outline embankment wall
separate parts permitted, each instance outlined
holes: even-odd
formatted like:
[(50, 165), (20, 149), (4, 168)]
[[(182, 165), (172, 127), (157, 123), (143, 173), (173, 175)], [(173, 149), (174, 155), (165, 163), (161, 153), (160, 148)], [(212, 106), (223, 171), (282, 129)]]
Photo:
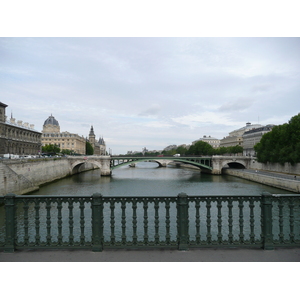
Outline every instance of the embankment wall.
[(300, 181), (292, 180), (276, 177), (267, 176), (259, 173), (260, 172), (256, 173), (243, 172), (243, 170), (236, 169), (223, 169), (223, 174), (231, 175), (234, 176), (242, 178), (248, 180), (275, 187), (293, 192), (298, 193), (300, 193)]
[(300, 175), (300, 163), (292, 165), (290, 163), (286, 163), (283, 165), (282, 165), (278, 163), (259, 163), (254, 158), (251, 162), (250, 167), (250, 169), (267, 171), (274, 172), (289, 174), (294, 175)]
[[(40, 159), (29, 161), (12, 160), (0, 162), (0, 195), (4, 195), (8, 193), (23, 194), (39, 189), (40, 185), (71, 175), (71, 171), (70, 162), (65, 158), (54, 159), (49, 158), (45, 159)], [(80, 169), (80, 172), (87, 170), (94, 169), (93, 164), (86, 164), (85, 167)]]

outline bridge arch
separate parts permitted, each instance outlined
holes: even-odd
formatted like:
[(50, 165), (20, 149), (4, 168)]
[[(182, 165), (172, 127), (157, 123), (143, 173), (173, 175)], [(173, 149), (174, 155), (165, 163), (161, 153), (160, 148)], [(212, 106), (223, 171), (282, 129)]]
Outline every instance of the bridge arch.
[(80, 168), (81, 168), (87, 163), (92, 164), (96, 166), (97, 169), (98, 167), (101, 171), (101, 163), (95, 160), (91, 160), (85, 161), (87, 160), (83, 161), (81, 160), (82, 161), (77, 161), (72, 164), (71, 167), (71, 175), (73, 175), (79, 173), (80, 173)]
[(131, 158), (127, 159), (115, 159), (116, 162), (117, 160), (117, 164), (113, 163), (111, 166), (111, 169), (119, 168), (120, 167), (129, 165), (134, 164), (141, 162), (155, 162), (157, 163), (159, 167), (164, 167), (171, 161), (154, 159), (144, 158)]
[(186, 157), (132, 157), (114, 157), (111, 161), (111, 168), (112, 170), (118, 167), (133, 164), (140, 162), (151, 161), (155, 162), (160, 166), (166, 166), (170, 163), (173, 162), (183, 164), (189, 164), (198, 167), (200, 171), (200, 169), (205, 170), (211, 172), (212, 168), (210, 163), (211, 159), (210, 158)]
[(247, 164), (243, 161), (236, 160), (234, 161), (224, 161), (222, 164), (221, 169), (228, 167), (230, 168), (239, 169), (245, 169), (247, 168)]

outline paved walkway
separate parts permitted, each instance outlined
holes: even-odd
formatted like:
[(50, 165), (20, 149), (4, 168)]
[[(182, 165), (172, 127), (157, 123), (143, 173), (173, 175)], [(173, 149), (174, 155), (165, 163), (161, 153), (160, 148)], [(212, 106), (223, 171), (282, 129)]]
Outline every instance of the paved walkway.
[(292, 249), (277, 249), (273, 250), (251, 249), (190, 249), (189, 251), (167, 250), (106, 250), (102, 252), (94, 252), (86, 250), (29, 250), (17, 251), (13, 253), (6, 253), (0, 252), (0, 262), (300, 262), (300, 248), (294, 248)]
[[(292, 180), (296, 180), (298, 181), (300, 180), (300, 176), (286, 174), (282, 173), (267, 171), (262, 171), (260, 170), (258, 171), (250, 169), (238, 169), (238, 171), (250, 173), (255, 173), (267, 176), (286, 179)], [(237, 169), (234, 170), (237, 171)]]

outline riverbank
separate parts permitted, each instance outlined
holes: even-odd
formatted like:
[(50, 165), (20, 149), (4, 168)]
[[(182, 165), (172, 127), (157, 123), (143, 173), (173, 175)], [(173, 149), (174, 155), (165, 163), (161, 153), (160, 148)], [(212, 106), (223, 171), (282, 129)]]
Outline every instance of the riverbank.
[(225, 168), (222, 170), (223, 174), (229, 175), (241, 178), (259, 183), (270, 186), (290, 191), (296, 193), (300, 193), (300, 176), (293, 175), (275, 172), (247, 169), (235, 169)]
[[(57, 181), (72, 175), (72, 163), (66, 158), (43, 158), (39, 159), (19, 160), (10, 160), (0, 161), (0, 196), (3, 196), (9, 193), (22, 194), (27, 194), (39, 190), (40, 187), (51, 182)], [(87, 161), (78, 168), (77, 172), (83, 172), (93, 170), (100, 167), (88, 162)]]

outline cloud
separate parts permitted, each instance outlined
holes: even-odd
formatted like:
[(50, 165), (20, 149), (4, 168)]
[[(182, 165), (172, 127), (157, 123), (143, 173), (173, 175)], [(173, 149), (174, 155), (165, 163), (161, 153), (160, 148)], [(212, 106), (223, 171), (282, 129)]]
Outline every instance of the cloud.
[(204, 126), (214, 125), (229, 126), (238, 126), (242, 124), (240, 123), (230, 119), (226, 114), (218, 112), (200, 112), (199, 114), (195, 114), (185, 115), (186, 116), (172, 118), (172, 122), (173, 121), (180, 124), (188, 126), (192, 128)]
[(238, 100), (224, 103), (218, 110), (222, 112), (223, 111), (227, 112), (240, 111), (244, 111), (249, 108), (253, 105), (255, 101), (253, 99), (245, 97), (240, 97)]
[(140, 113), (139, 112), (139, 116), (152, 116), (157, 115), (160, 111), (161, 110), (161, 106), (157, 104), (152, 104), (151, 106)]
[(266, 92), (271, 90), (273, 86), (270, 84), (260, 84), (253, 86), (251, 89), (251, 91), (256, 92)]
[(161, 121), (151, 121), (153, 122), (149, 122), (145, 124), (144, 125), (144, 126), (152, 128), (159, 128), (161, 129), (166, 128), (170, 128), (175, 126), (167, 122)]
[(58, 121), (62, 130), (87, 136), (92, 124), (97, 137), (102, 136), (107, 140), (107, 148), (113, 145), (114, 153), (125, 153), (129, 150), (142, 149), (145, 145), (149, 149), (163, 148), (171, 144), (188, 144), (204, 135), (209, 135), (221, 138), (233, 130), (244, 126), (247, 121), (253, 123), (259, 118), (261, 124), (286, 122), (300, 110), (300, 73), (299, 38), (118, 38), (0, 38), (0, 101), (8, 105), (7, 116), (12, 111), (16, 118), (34, 124), (37, 130), (41, 130), (45, 119), (52, 113)]

